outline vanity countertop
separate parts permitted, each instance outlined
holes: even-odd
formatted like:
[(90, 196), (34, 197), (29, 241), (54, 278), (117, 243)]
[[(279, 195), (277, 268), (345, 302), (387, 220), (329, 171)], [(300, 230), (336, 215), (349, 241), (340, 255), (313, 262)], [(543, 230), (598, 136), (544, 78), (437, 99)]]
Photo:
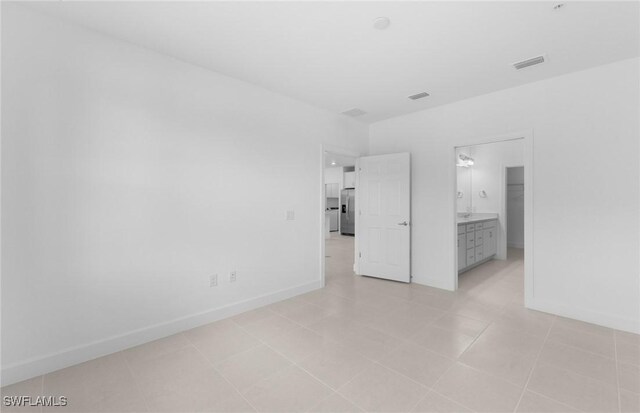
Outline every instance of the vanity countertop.
[(491, 220), (498, 220), (498, 214), (492, 213), (473, 213), (468, 217), (464, 217), (458, 216), (457, 221), (458, 225), (463, 224), (473, 223)]

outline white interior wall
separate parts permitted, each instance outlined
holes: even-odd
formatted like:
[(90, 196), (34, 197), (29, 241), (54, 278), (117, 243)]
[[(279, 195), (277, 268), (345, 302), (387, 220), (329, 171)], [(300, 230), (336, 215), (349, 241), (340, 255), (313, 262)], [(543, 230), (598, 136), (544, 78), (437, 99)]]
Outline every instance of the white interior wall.
[(574, 73), (375, 123), (370, 127), (370, 154), (410, 151), (412, 158), (412, 269), (415, 282), (448, 289), (454, 288), (454, 199), (455, 170), (452, 166), (453, 147), (484, 142), (497, 136), (524, 130), (533, 130), (533, 258), (533, 296), (528, 306), (607, 326), (640, 332), (639, 221), (640, 200), (639, 135), (638, 114), (640, 110), (639, 59), (635, 58)]
[[(3, 385), (127, 347), (320, 286), (321, 280), (321, 220), (322, 144), (353, 153), (366, 153), (368, 128), (362, 124), (236, 80), (26, 10), (6, 2), (2, 4), (2, 335)], [(219, 287), (209, 288), (209, 275), (219, 274)], [(238, 270), (237, 283), (228, 283), (228, 271)], [(285, 220), (288, 210), (296, 211), (294, 221)]]

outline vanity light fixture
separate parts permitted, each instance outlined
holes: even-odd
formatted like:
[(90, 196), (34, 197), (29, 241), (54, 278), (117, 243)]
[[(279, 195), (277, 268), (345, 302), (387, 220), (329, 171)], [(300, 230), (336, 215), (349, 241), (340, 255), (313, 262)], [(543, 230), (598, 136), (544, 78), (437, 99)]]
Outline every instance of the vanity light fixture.
[(464, 167), (468, 167), (474, 165), (474, 159), (467, 155), (463, 153), (459, 153), (459, 159), (457, 165), (458, 166)]

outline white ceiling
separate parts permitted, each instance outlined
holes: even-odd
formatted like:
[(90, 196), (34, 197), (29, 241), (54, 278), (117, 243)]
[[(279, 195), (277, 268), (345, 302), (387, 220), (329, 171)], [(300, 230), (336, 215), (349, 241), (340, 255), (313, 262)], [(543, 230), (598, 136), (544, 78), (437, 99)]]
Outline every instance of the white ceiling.
[[(372, 122), (514, 86), (639, 55), (639, 2), (567, 2), (566, 6), (554, 11), (552, 2), (408, 2), (398, 1), (364, 2), (173, 2), (61, 2), (29, 3), (29, 7), (69, 20), (104, 33), (263, 87), (338, 113), (356, 107), (369, 113), (357, 119)], [(548, 55), (548, 63), (516, 72), (509, 64), (544, 53)], [(389, 16), (392, 25), (385, 31), (374, 30), (371, 23), (378, 16)], [(427, 90), (432, 96), (418, 101), (410, 101), (407, 96)]]

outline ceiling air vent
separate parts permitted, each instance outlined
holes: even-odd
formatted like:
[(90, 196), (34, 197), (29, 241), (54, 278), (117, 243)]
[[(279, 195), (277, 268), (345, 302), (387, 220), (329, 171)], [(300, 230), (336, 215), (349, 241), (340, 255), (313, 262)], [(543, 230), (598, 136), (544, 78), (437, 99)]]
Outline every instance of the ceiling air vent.
[(410, 96), (408, 98), (413, 100), (417, 100), (425, 97), (430, 96), (429, 93), (425, 92), (421, 92)]
[(545, 55), (541, 55), (536, 57), (514, 63), (513, 66), (516, 70), (518, 70), (531, 66), (543, 63), (545, 62)]
[(358, 108), (355, 108), (347, 110), (343, 112), (342, 113), (342, 114), (353, 117), (356, 117), (361, 116), (366, 114), (367, 112), (364, 111)]

